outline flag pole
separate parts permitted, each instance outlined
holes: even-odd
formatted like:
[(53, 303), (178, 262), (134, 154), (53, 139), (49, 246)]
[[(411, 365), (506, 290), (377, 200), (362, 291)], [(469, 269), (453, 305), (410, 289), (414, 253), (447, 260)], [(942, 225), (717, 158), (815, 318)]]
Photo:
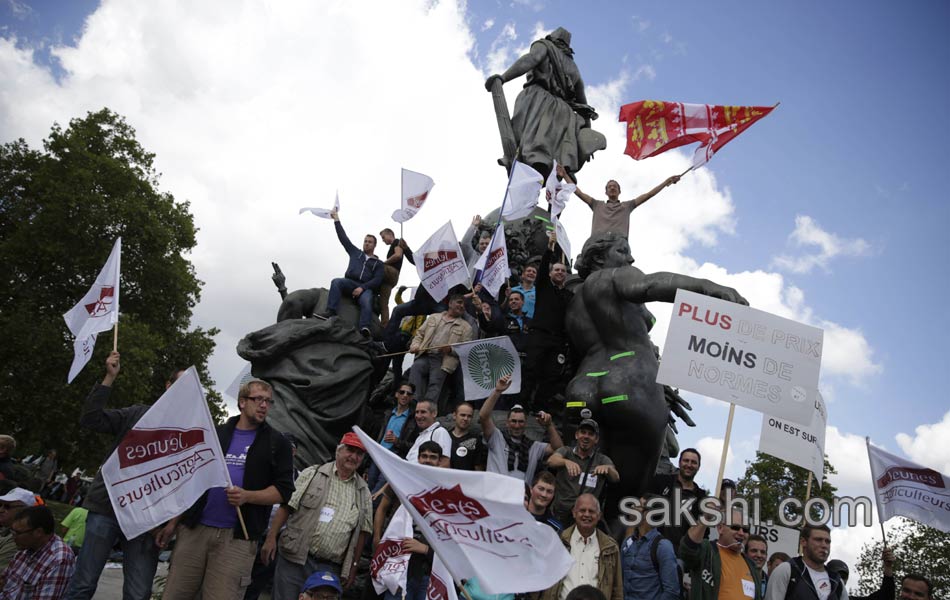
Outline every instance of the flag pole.
[(236, 506), (236, 510), (238, 518), (245, 540), (249, 540), (249, 536), (244, 519), (240, 506)]
[(113, 331), (113, 352), (117, 351), (118, 326), (118, 318), (114, 324)]
[[(402, 207), (402, 198), (404, 187), (404, 169), (401, 168), (401, 178), (400, 197), (400, 201), (399, 206), (401, 210)], [(400, 221), (400, 241), (403, 237), (403, 223), (404, 222)]]
[[(518, 157), (520, 157), (520, 145), (516, 150), (513, 162), (509, 171), (509, 178), (505, 190), (501, 207), (499, 210), (497, 222), (493, 230), (489, 245), (485, 252), (490, 258), (494, 245), (497, 229), (502, 224), (504, 208), (509, 194), (509, 190)], [(478, 270), (470, 280), (472, 289), (481, 279), (482, 271)], [(487, 265), (487, 257), (486, 259), (486, 267)]]
[(735, 404), (730, 402), (730, 406), (724, 438), (723, 446), (717, 479), (716, 490), (716, 497), (720, 496), (721, 489), (724, 473), (733, 422), (735, 409)]
[(813, 475), (810, 471), (808, 475), (806, 494), (805, 499), (805, 503), (807, 503), (811, 497), (812, 483), (813, 479)]

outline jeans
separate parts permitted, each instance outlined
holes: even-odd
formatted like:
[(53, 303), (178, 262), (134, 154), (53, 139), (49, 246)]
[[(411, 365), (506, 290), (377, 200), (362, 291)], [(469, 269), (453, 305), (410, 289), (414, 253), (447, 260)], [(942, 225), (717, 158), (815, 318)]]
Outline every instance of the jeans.
[[(405, 592), (405, 600), (426, 600), (428, 585), (430, 576), (426, 575), (420, 577), (408, 578)], [(402, 600), (401, 595), (392, 593), (387, 590), (384, 593), (384, 600)]]
[[(354, 290), (365, 285), (352, 279), (340, 278), (335, 278), (331, 282), (327, 303), (327, 310), (336, 312), (338, 309), (342, 293), (351, 295)], [(374, 292), (364, 287), (364, 290), (356, 300), (359, 306), (360, 312), (358, 327), (361, 329), (370, 325), (373, 313), (373, 304)]]
[(146, 600), (151, 597), (152, 583), (157, 567), (159, 550), (151, 533), (145, 533), (131, 540), (125, 538), (115, 518), (91, 512), (87, 516), (85, 537), (77, 559), (75, 570), (66, 593), (67, 600), (87, 600), (95, 595), (99, 578), (114, 546), (119, 541), (123, 554), (123, 600)]
[(416, 357), (412, 365), (409, 378), (416, 390), (417, 398), (431, 401), (438, 405), (443, 385), (448, 374), (441, 367), (443, 358), (441, 353), (435, 354), (427, 353)]

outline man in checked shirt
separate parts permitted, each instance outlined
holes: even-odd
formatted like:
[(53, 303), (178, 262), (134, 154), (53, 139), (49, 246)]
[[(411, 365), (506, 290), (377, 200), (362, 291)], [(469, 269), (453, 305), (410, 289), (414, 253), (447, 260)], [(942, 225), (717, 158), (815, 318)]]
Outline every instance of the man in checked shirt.
[(65, 597), (66, 588), (74, 570), (76, 560), (72, 551), (54, 531), (54, 517), (47, 506), (32, 506), (23, 509), (15, 516), (10, 529), (16, 545), (20, 549), (0, 577), (0, 600), (15, 600), (21, 598), (31, 598), (35, 600), (58, 600)]

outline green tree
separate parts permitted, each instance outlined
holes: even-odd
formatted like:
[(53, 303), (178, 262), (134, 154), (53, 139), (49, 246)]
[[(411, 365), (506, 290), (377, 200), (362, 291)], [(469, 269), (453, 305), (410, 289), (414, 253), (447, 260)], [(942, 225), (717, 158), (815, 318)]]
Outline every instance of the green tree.
[[(950, 598), (950, 534), (938, 530), (907, 519), (898, 518), (898, 525), (887, 533), (887, 544), (895, 553), (895, 575), (898, 585), (902, 576), (913, 573), (921, 575), (929, 579), (933, 587), (933, 598)], [(866, 595), (880, 588), (882, 575), (881, 556), (884, 541), (876, 541), (863, 546), (855, 569), (860, 578), (858, 587), (860, 595)]]
[[(60, 451), (60, 464), (95, 468), (105, 456), (113, 440), (78, 428), (82, 402), (94, 383), (103, 377), (104, 361), (112, 345), (111, 333), (100, 334), (92, 360), (70, 386), (65, 381), (73, 353), (71, 336), (61, 316), (85, 294), (104, 263), (117, 236), (123, 237), (119, 335), (122, 368), (110, 405), (150, 404), (162, 393), (167, 376), (175, 367), (195, 364), (206, 387), (214, 384), (207, 372), (207, 360), (214, 347), (215, 329), (189, 328), (192, 311), (199, 299), (201, 284), (186, 254), (195, 246), (195, 227), (186, 202), (176, 202), (172, 195), (158, 191), (158, 175), (153, 167), (154, 155), (145, 151), (135, 138), (135, 131), (122, 117), (106, 109), (72, 120), (65, 130), (55, 123), (41, 151), (31, 149), (23, 139), (0, 145), (0, 281), (5, 282), (0, 297), (0, 330), (5, 338), (0, 353), (0, 429), (17, 437), (19, 455), (54, 447)], [(212, 392), (208, 402), (217, 418), (224, 414), (218, 396)]]
[[(779, 525), (778, 512), (781, 501), (786, 498), (796, 498), (804, 502), (806, 497), (809, 473), (806, 469), (791, 464), (770, 455), (758, 452), (754, 461), (746, 461), (747, 467), (743, 477), (737, 481), (737, 491), (740, 496), (751, 498), (758, 494), (761, 507), (760, 517), (764, 522), (769, 520)], [(837, 473), (826, 458), (824, 462), (823, 486), (819, 487), (816, 481), (812, 481), (811, 498), (822, 498), (831, 505), (837, 490), (828, 480), (828, 475)], [(789, 522), (799, 519), (801, 512), (787, 506), (784, 517)], [(813, 506), (812, 518), (821, 518), (820, 512)]]

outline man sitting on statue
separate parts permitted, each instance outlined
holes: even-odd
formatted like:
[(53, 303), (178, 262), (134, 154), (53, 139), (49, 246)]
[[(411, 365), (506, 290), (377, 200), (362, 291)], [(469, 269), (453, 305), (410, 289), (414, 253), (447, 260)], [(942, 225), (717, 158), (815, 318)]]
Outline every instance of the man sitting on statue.
[(332, 279), (327, 301), (327, 310), (319, 316), (327, 317), (336, 316), (342, 293), (349, 293), (358, 304), (360, 313), (358, 327), (363, 337), (371, 337), (369, 326), (372, 319), (374, 294), (379, 288), (383, 280), (384, 271), (383, 263), (374, 253), (377, 241), (375, 236), (368, 234), (364, 237), (362, 249), (357, 248), (348, 238), (339, 220), (338, 211), (334, 210), (331, 214), (338, 238), (349, 256), (349, 262), (343, 278)]

